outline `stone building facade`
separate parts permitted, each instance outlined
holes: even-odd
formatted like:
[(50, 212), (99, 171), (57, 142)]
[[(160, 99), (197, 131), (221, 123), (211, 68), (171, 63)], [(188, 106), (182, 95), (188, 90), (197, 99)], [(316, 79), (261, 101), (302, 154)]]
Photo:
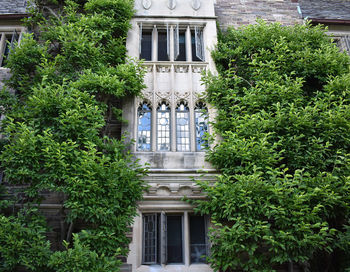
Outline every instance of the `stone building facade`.
[[(123, 102), (123, 116), (128, 122), (122, 129), (134, 142), (132, 149), (133, 155), (143, 164), (149, 166), (149, 174), (145, 179), (150, 186), (138, 208), (139, 215), (135, 219), (131, 234), (130, 253), (126, 260), (124, 271), (142, 272), (165, 271), (189, 271), (205, 272), (213, 271), (201, 256), (209, 253), (210, 249), (206, 234), (211, 219), (193, 214), (192, 206), (182, 200), (184, 196), (191, 198), (203, 198), (194, 180), (199, 179), (214, 180), (217, 173), (205, 160), (203, 133), (212, 131), (208, 123), (215, 117), (215, 111), (202, 100), (206, 88), (201, 81), (202, 72), (210, 71), (215, 74), (215, 65), (211, 57), (211, 50), (215, 48), (217, 37), (217, 22), (223, 30), (232, 25), (236, 27), (256, 22), (257, 17), (270, 22), (279, 22), (284, 25), (303, 23), (307, 18), (328, 24), (331, 33), (337, 36), (340, 44), (345, 49), (349, 48), (348, 37), (350, 21), (350, 2), (338, 0), (185, 0), (135, 0), (136, 13), (131, 23), (132, 27), (128, 34), (127, 43), (128, 54), (137, 59), (144, 59), (144, 65), (147, 71), (145, 78), (146, 87), (143, 91), (142, 97), (135, 97)], [(25, 16), (26, 0), (0, 0), (0, 64), (6, 52), (7, 41), (20, 43), (21, 34), (25, 31), (19, 20)], [(44, 213), (49, 219), (49, 223), (54, 231), (49, 235), (55, 246), (60, 239), (60, 228), (61, 220), (58, 215), (60, 207), (59, 196), (48, 193), (42, 205)], [(8, 69), (0, 66), (0, 81), (10, 76)]]

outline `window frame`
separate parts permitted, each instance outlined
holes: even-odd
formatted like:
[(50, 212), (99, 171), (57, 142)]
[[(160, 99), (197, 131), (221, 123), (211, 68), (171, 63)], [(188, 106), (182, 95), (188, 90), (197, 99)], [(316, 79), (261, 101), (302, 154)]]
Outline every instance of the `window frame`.
[[(147, 152), (152, 150), (152, 138), (153, 120), (153, 108), (150, 102), (145, 100), (141, 102), (140, 102), (138, 107), (137, 110), (137, 140), (136, 142), (138, 151), (143, 151)], [(150, 137), (149, 135), (150, 140), (149, 149), (144, 149), (140, 148), (139, 144), (140, 132), (139, 126), (140, 118), (140, 109), (141, 107), (143, 111), (143, 105), (145, 105), (145, 104), (148, 106), (149, 110), (143, 112), (149, 112), (150, 116), (150, 125), (149, 123), (150, 128), (149, 133), (150, 131)]]
[[(196, 215), (192, 212), (171, 212), (164, 211), (160, 212), (146, 212), (141, 214), (142, 222), (142, 236), (141, 247), (142, 251), (141, 258), (141, 265), (188, 265), (197, 264), (202, 265), (207, 263), (206, 261), (202, 262), (191, 262), (191, 255), (190, 220), (191, 216), (199, 216), (203, 218), (203, 226), (205, 233), (205, 242), (206, 256), (209, 256), (210, 252), (210, 248), (208, 240), (208, 227), (209, 221), (207, 216)], [(168, 262), (168, 247), (167, 240), (168, 222), (167, 218), (172, 216), (181, 216), (181, 221), (182, 253), (182, 262), (178, 263), (174, 262)], [(156, 245), (159, 244), (155, 253), (155, 261), (151, 262), (145, 261), (145, 217), (149, 217), (147, 216), (152, 216), (156, 217), (157, 225), (155, 229), (159, 230), (158, 236), (157, 240), (160, 236), (160, 243), (155, 242)], [(187, 253), (190, 256), (186, 256)], [(165, 224), (162, 222), (166, 222)]]
[[(183, 100), (180, 100), (175, 109), (175, 117), (176, 137), (176, 151), (181, 152), (190, 152), (191, 150), (191, 130), (190, 113), (190, 109), (187, 102)], [(183, 131), (179, 130), (179, 123), (178, 123), (180, 118), (178, 118), (178, 113), (186, 113), (187, 115), (187, 125), (188, 129), (187, 131)], [(187, 150), (183, 150), (180, 148), (178, 147), (184, 145), (184, 144), (180, 142), (180, 139), (184, 139), (186, 137), (179, 137), (178, 134), (183, 132), (187, 132), (188, 134), (188, 144), (185, 143), (185, 147), (186, 145), (188, 149)], [(178, 109), (180, 108), (179, 107), (182, 105), (186, 108), (188, 109), (183, 111)]]
[[(11, 53), (15, 46), (20, 44), (20, 41), (22, 37), (22, 32), (23, 30), (16, 27), (8, 27), (7, 29), (1, 30), (0, 28), (0, 68), (5, 68), (3, 67), (7, 64), (5, 62), (8, 57)], [(8, 44), (7, 41), (6, 36), (11, 36), (10, 40), (11, 40)], [(5, 55), (5, 51), (8, 47), (9, 52)]]
[[(168, 152), (172, 151), (172, 110), (169, 102), (165, 100), (161, 100), (163, 101), (160, 101), (156, 109), (156, 150), (159, 152)], [(168, 120), (169, 126), (169, 144), (168, 142), (169, 147), (167, 150), (163, 150), (159, 148), (159, 141), (160, 137), (159, 134), (160, 132), (158, 128), (160, 118), (158, 118), (160, 112), (167, 113), (169, 114)], [(160, 111), (159, 109), (164, 103), (168, 108), (168, 110), (164, 111)]]
[[(194, 106), (194, 111), (193, 109), (194, 115), (194, 132), (195, 144), (195, 148), (197, 152), (203, 152), (205, 151), (205, 147), (202, 146), (202, 144), (201, 143), (201, 148), (199, 150), (197, 140), (201, 137), (197, 137), (197, 127), (201, 127), (197, 124), (197, 114), (200, 113), (201, 113), (202, 116), (204, 110), (206, 111), (206, 115), (204, 118), (204, 119), (209, 120), (209, 111), (207, 105), (202, 101), (197, 101)], [(210, 122), (206, 121), (206, 125), (207, 131), (206, 129), (205, 133), (209, 133), (209, 123)], [(206, 142), (206, 146), (207, 147), (209, 146), (208, 142)], [(203, 139), (202, 140), (202, 142), (205, 142)]]
[[(176, 62), (205, 62), (205, 46), (204, 35), (206, 24), (196, 24), (194, 25), (190, 23), (177, 23), (155, 22), (154, 24), (148, 23), (139, 22), (139, 57), (141, 60), (143, 33), (152, 32), (151, 53), (151, 59), (145, 61)], [(166, 32), (167, 42), (166, 48), (168, 60), (159, 60), (159, 43), (158, 34), (161, 32)], [(185, 60), (177, 60), (180, 51), (179, 44), (180, 39), (180, 34), (183, 34), (185, 39)], [(192, 48), (192, 36), (193, 32), (195, 39), (195, 49)], [(192, 52), (196, 52), (194, 57)]]

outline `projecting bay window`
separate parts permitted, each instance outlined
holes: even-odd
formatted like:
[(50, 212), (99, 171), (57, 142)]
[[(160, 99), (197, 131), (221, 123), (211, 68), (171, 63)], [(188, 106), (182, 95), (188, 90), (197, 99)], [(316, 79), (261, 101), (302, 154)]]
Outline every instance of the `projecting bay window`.
[(6, 63), (6, 61), (12, 49), (17, 45), (19, 41), (20, 35), (15, 29), (14, 31), (8, 32), (0, 32), (0, 67), (3, 67)]
[(205, 61), (204, 52), (203, 27), (197, 26), (192, 26), (176, 24), (150, 25), (139, 23), (139, 30), (140, 34), (139, 41), (139, 49), (140, 59), (143, 59), (147, 61), (188, 61), (186, 62), (198, 61), (202, 62)]
[(147, 265), (158, 264), (165, 264), (206, 263), (206, 257), (208, 253), (207, 238), (207, 222), (206, 218), (202, 216), (198, 216), (186, 213), (179, 214), (164, 213), (143, 214), (143, 226), (142, 259), (142, 263)]

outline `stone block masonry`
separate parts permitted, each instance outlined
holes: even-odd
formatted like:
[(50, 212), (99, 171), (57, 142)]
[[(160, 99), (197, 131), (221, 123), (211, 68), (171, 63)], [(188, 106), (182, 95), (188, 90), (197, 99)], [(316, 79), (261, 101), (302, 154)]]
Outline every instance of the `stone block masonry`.
[(225, 29), (229, 26), (238, 27), (242, 25), (252, 24), (256, 22), (256, 19), (260, 18), (272, 23), (278, 22), (284, 25), (291, 25), (303, 22), (301, 16), (298, 12), (298, 4), (296, 0), (217, 0), (215, 7), (216, 16), (218, 17), (218, 22), (221, 28)]

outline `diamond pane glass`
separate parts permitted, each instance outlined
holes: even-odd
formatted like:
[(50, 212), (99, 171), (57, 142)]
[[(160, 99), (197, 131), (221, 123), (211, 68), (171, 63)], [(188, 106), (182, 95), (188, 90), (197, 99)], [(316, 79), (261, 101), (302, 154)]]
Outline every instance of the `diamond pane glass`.
[(196, 136), (196, 147), (197, 151), (199, 151), (208, 146), (208, 142), (205, 139), (205, 135), (208, 131), (208, 124), (207, 120), (208, 116), (208, 111), (204, 104), (200, 102), (196, 104), (195, 111), (195, 116)]
[(158, 106), (157, 113), (157, 150), (162, 151), (170, 151), (170, 107), (164, 102), (163, 102)]
[(189, 109), (187, 105), (183, 102), (182, 102), (177, 106), (176, 111), (176, 129), (177, 147), (177, 151), (190, 151), (190, 141), (189, 120)]
[(139, 106), (138, 111), (138, 135), (137, 144), (138, 150), (145, 151), (150, 151), (151, 149), (151, 109), (150, 105), (145, 102)]

